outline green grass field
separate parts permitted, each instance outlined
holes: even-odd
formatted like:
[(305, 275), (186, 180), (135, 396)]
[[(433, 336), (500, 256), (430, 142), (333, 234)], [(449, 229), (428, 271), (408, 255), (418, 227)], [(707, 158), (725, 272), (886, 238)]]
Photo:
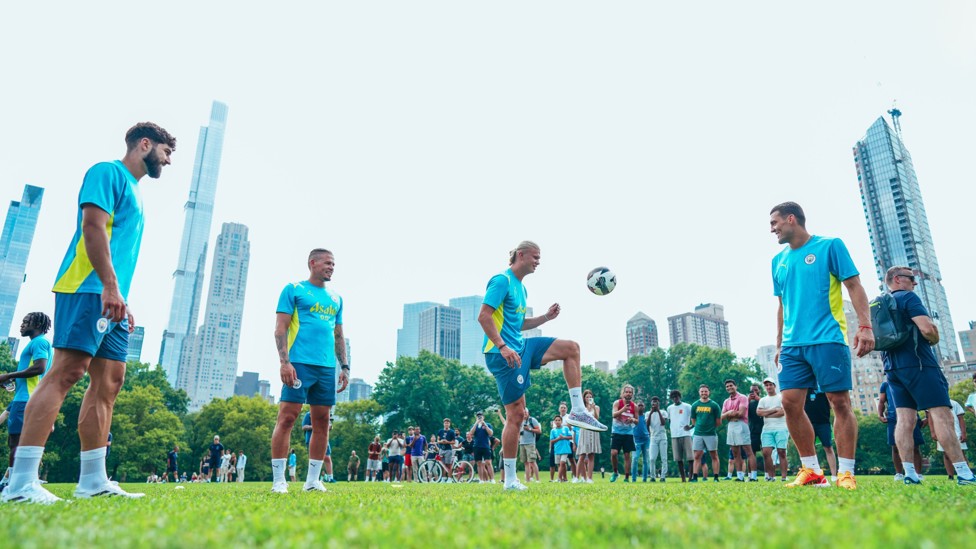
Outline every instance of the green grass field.
[[(649, 547), (657, 545), (692, 547), (964, 547), (972, 545), (976, 518), (976, 487), (959, 487), (944, 478), (928, 478), (920, 488), (895, 484), (890, 477), (861, 477), (855, 493), (834, 488), (786, 490), (780, 483), (609, 483), (602, 479), (591, 485), (540, 483), (521, 493), (504, 493), (499, 485), (436, 485), (406, 484), (399, 488), (383, 483), (342, 483), (329, 485), (329, 494), (300, 492), (300, 484), (292, 484), (288, 495), (270, 494), (270, 483), (125, 485), (126, 490), (147, 492), (142, 500), (81, 500), (49, 506), (0, 505), (1, 547), (201, 547), (205, 546), (328, 547)], [(69, 498), (74, 485), (48, 485), (55, 494)]]

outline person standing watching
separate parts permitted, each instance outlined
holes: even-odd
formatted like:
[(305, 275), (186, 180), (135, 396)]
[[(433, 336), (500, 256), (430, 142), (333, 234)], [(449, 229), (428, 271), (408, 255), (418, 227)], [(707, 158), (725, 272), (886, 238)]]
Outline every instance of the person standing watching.
[(404, 444), (403, 439), (399, 431), (394, 430), (390, 438), (385, 445), (389, 452), (389, 466), (392, 482), (398, 482), (402, 481), (403, 457)]
[(831, 411), (829, 402), (824, 392), (811, 390), (805, 402), (804, 411), (810, 421), (815, 433), (816, 440), (820, 440), (831, 475), (830, 483), (836, 483), (837, 471), (836, 455), (833, 448), (832, 431), (830, 416)]
[(787, 447), (789, 439), (789, 432), (786, 424), (785, 413), (782, 407), (782, 396), (776, 391), (776, 382), (770, 377), (766, 377), (763, 382), (767, 395), (759, 400), (756, 413), (764, 419), (764, 425), (761, 435), (761, 444), (765, 469), (765, 481), (775, 481), (776, 476), (774, 463), (773, 452), (777, 452), (782, 481), (785, 481), (787, 476)]
[(455, 430), (451, 426), (451, 420), (445, 417), (443, 421), (443, 428), (436, 433), (438, 455), (445, 469), (448, 473), (448, 478), (452, 478), (452, 473), (455, 460), (454, 449), (456, 438)]
[(737, 392), (737, 383), (731, 379), (727, 379), (724, 384), (729, 396), (723, 404), (722, 412), (722, 418), (728, 422), (727, 433), (727, 443), (734, 457), (737, 474), (736, 480), (740, 482), (747, 481), (745, 468), (748, 464), (750, 475), (747, 480), (757, 481), (756, 460), (752, 451), (748, 420), (748, 398), (744, 395)]
[(538, 451), (536, 445), (536, 439), (541, 433), (541, 425), (537, 419), (531, 416), (527, 407), (525, 413), (526, 418), (523, 422), (519, 440), (519, 455), (520, 459), (523, 463), (525, 474), (526, 484), (530, 483), (534, 478), (537, 483), (539, 481), (538, 460)]
[(368, 447), (367, 472), (366, 482), (371, 482), (376, 481), (382, 468), (382, 464), (380, 460), (380, 455), (382, 450), (382, 446), (380, 443), (380, 438), (377, 434)]
[(412, 479), (419, 480), (418, 474), (420, 467), (425, 459), (425, 453), (428, 442), (427, 438), (421, 432), (420, 427), (414, 427), (414, 436), (412, 440), (409, 444), (409, 449), (411, 456)]
[(479, 481), (485, 483), (490, 481), (492, 476), (490, 470), (492, 466), (492, 452), (491, 439), (494, 431), (490, 423), (485, 422), (483, 412), (480, 411), (476, 413), (476, 421), (468, 433), (472, 435), (474, 442), (474, 457), (479, 477)]
[[(672, 404), (668, 406), (667, 413), (670, 420), (670, 429), (672, 441), (672, 456), (677, 465), (682, 482), (686, 482), (686, 464), (694, 458), (691, 427), (692, 409), (691, 405), (681, 401), (681, 393), (677, 390), (672, 390), (669, 395)], [(687, 473), (691, 474), (692, 468), (688, 467)]]
[[(579, 459), (577, 466), (580, 476), (584, 478), (583, 482), (593, 484), (592, 476), (597, 454), (602, 454), (602, 449), (599, 432), (590, 430), (581, 430), (578, 452)], [(589, 389), (583, 391), (583, 396), (587, 412), (591, 414), (595, 419), (600, 420), (600, 408), (595, 402), (593, 392)], [(536, 478), (538, 481), (538, 470), (536, 466)]]
[(168, 477), (171, 472), (173, 476), (173, 482), (178, 482), (178, 458), (179, 448), (177, 444), (167, 455), (167, 470), (164, 478)]
[(615, 482), (618, 477), (618, 454), (622, 451), (624, 455), (623, 469), (625, 477), (624, 482), (629, 482), (631, 454), (635, 449), (633, 430), (638, 421), (637, 408), (633, 401), (634, 389), (630, 384), (625, 384), (621, 389), (619, 398), (614, 404), (612, 410), (611, 451), (611, 463), (613, 471), (609, 482)]
[(128, 305), (128, 296), (141, 246), (144, 225), (143, 206), (139, 183), (143, 176), (158, 179), (176, 147), (176, 139), (160, 126), (144, 121), (130, 128), (125, 134), (126, 152), (122, 160), (98, 163), (86, 172), (79, 194), (74, 234), (62, 262), (52, 290), (55, 294), (53, 363), (25, 407), (23, 426), (9, 486), (2, 494), (2, 501), (52, 503), (61, 500), (41, 485), (38, 475), (45, 445), (69, 390), (88, 374), (89, 384), (79, 410), (80, 466), (79, 482), (74, 494), (76, 498), (112, 496), (136, 498), (145, 494), (129, 494), (108, 479), (106, 469), (106, 449), (115, 401), (124, 380), (129, 335), (135, 328), (135, 320)]
[(715, 482), (719, 482), (719, 467), (717, 430), (721, 424), (722, 411), (718, 404), (710, 400), (710, 388), (703, 383), (699, 389), (699, 399), (691, 405), (692, 411), (690, 424), (685, 428), (693, 431), (693, 442), (694, 458), (693, 473), (691, 482), (697, 482), (703, 455), (706, 450), (710, 454), (712, 464), (711, 468)]
[(660, 481), (665, 483), (668, 471), (668, 461), (667, 450), (668, 446), (667, 433), (665, 428), (666, 422), (669, 417), (667, 412), (661, 410), (659, 397), (653, 396), (650, 401), (651, 403), (651, 408), (647, 415), (647, 423), (650, 433), (650, 470), (651, 480), (653, 483), (658, 475), (656, 468), (658, 459), (660, 459)]
[(347, 480), (350, 482), (353, 482), (358, 479), (358, 469), (360, 465), (360, 459), (357, 455), (355, 450), (353, 450), (347, 463), (347, 472), (348, 476)]
[(638, 461), (642, 459), (643, 465), (643, 474), (642, 478), (643, 482), (647, 482), (650, 464), (650, 433), (648, 425), (649, 421), (649, 416), (645, 414), (645, 406), (643, 402), (637, 402), (637, 421), (634, 425), (633, 435), (635, 448), (635, 452), (632, 457), (630, 469), (630, 476), (633, 480), (633, 482), (637, 482)]
[(236, 465), (237, 473), (237, 482), (241, 483), (244, 482), (245, 470), (247, 461), (247, 457), (243, 451), (239, 451)]
[[(917, 410), (925, 409), (933, 435), (945, 451), (944, 458), (955, 471), (960, 486), (976, 486), (976, 479), (966, 460), (954, 425), (953, 401), (949, 399), (948, 384), (940, 364), (931, 347), (940, 341), (940, 334), (919, 297), (913, 291), (917, 284), (915, 272), (904, 266), (895, 266), (888, 269), (885, 281), (903, 317), (911, 320), (910, 327), (913, 337), (894, 349), (882, 352), (884, 367), (897, 415), (895, 437), (905, 474), (904, 484), (915, 485), (920, 483), (914, 463), (904, 460), (915, 453), (913, 433), (917, 420)], [(963, 414), (960, 406), (958, 413)]]

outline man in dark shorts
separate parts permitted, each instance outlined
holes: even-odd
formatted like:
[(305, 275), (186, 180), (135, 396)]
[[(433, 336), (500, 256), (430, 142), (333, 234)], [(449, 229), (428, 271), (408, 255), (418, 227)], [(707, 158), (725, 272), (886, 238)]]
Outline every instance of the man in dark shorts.
[[(889, 383), (884, 380), (879, 389), (879, 397), (877, 410), (880, 421), (887, 425), (887, 442), (891, 449), (892, 461), (895, 470), (894, 481), (900, 483), (905, 480), (905, 472), (896, 442), (897, 413)], [(914, 451), (912, 458), (916, 472), (921, 471), (922, 465), (921, 447), (924, 443), (922, 429), (924, 421), (917, 420), (913, 431)]]
[(491, 481), (492, 476), (489, 470), (492, 466), (492, 456), (493, 458), (491, 443), (493, 429), (491, 425), (485, 421), (483, 412), (480, 411), (476, 413), (476, 421), (468, 433), (473, 437), (474, 457), (479, 477), (479, 482), (486, 483)]
[(447, 471), (451, 471), (453, 467), (455, 459), (454, 452), (454, 447), (456, 439), (456, 435), (454, 430), (451, 426), (451, 421), (448, 417), (443, 419), (443, 428), (437, 432), (437, 445), (440, 459)]
[(178, 457), (179, 447), (175, 446), (167, 455), (167, 465), (166, 476), (168, 476), (171, 472), (173, 476), (173, 482), (179, 482), (178, 474)]
[(522, 281), (526, 275), (534, 273), (540, 262), (541, 254), (538, 244), (524, 240), (509, 255), (509, 269), (490, 278), (478, 319), (485, 334), (483, 348), (487, 367), (495, 378), (505, 412), (506, 421), (502, 434), (506, 490), (520, 491), (528, 488), (517, 479), (516, 466), (519, 434), (526, 415), (525, 393), (530, 385), (530, 371), (553, 361), (562, 361), (564, 377), (569, 390), (572, 408), (564, 420), (572, 426), (599, 431), (607, 430), (605, 426), (587, 412), (582, 398), (580, 356), (579, 345), (574, 341), (545, 337), (523, 338), (522, 331), (536, 328), (560, 315), (559, 303), (551, 305), (543, 316), (526, 317), (526, 290)]
[(225, 448), (220, 442), (220, 437), (216, 434), (213, 439), (213, 443), (209, 447), (209, 466), (210, 474), (207, 481), (211, 481), (214, 473), (220, 471), (221, 459)]
[(757, 469), (761, 470), (765, 470), (765, 462), (760, 466), (758, 462), (763, 459), (762, 450), (761, 434), (764, 426), (764, 418), (758, 415), (757, 410), (759, 401), (762, 397), (760, 384), (751, 384), (748, 399), (748, 420), (751, 446), (756, 457), (757, 461)]
[(615, 482), (618, 477), (618, 455), (621, 451), (624, 456), (623, 470), (624, 474), (624, 482), (629, 482), (631, 469), (631, 457), (636, 448), (634, 440), (634, 428), (639, 421), (637, 407), (633, 401), (634, 389), (630, 384), (625, 384), (621, 389), (619, 399), (614, 402), (612, 409), (611, 454), (611, 461), (613, 472), (609, 482)]
[(909, 485), (921, 484), (914, 463), (903, 460), (915, 452), (913, 433), (917, 420), (917, 411), (925, 409), (934, 437), (943, 445), (946, 460), (954, 467), (959, 486), (976, 486), (976, 478), (968, 465), (955, 432), (955, 421), (948, 392), (948, 383), (932, 347), (939, 342), (940, 335), (937, 327), (932, 321), (923, 303), (913, 290), (917, 283), (915, 274), (909, 267), (895, 266), (888, 269), (884, 280), (904, 317), (911, 320), (909, 326), (914, 336), (895, 349), (882, 352), (884, 368), (896, 409), (897, 419), (895, 438), (905, 472), (904, 484)]
[(825, 393), (814, 390), (810, 390), (804, 406), (804, 410), (812, 425), (815, 435), (815, 440), (819, 440), (823, 448), (831, 475), (831, 483), (836, 482), (837, 467), (836, 456), (833, 447), (832, 435), (831, 408)]

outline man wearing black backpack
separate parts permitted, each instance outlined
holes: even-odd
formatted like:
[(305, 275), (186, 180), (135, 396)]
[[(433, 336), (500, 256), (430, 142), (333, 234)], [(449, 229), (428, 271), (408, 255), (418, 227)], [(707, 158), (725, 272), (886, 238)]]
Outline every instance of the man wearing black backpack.
[[(914, 452), (913, 430), (915, 426), (917, 410), (926, 410), (933, 433), (942, 444), (956, 472), (958, 485), (976, 485), (976, 480), (966, 461), (955, 432), (947, 381), (931, 347), (939, 342), (939, 333), (921, 300), (913, 291), (917, 283), (915, 274), (909, 267), (895, 266), (887, 270), (885, 281), (904, 319), (910, 319), (912, 324), (905, 323), (914, 335), (893, 348), (882, 351), (882, 357), (897, 416), (895, 439), (900, 455), (911, 457)], [(921, 484), (914, 463), (902, 461), (905, 472), (905, 485)]]

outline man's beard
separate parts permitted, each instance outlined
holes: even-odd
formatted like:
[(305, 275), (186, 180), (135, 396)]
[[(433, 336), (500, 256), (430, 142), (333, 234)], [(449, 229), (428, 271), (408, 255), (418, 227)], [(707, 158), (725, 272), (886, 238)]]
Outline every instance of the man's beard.
[(143, 159), (146, 166), (147, 175), (154, 179), (160, 177), (162, 168), (162, 165), (160, 161), (156, 156), (154, 148)]

